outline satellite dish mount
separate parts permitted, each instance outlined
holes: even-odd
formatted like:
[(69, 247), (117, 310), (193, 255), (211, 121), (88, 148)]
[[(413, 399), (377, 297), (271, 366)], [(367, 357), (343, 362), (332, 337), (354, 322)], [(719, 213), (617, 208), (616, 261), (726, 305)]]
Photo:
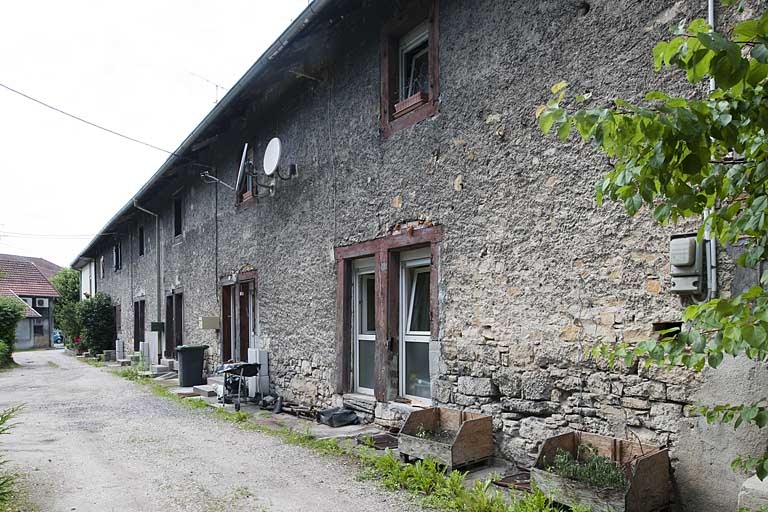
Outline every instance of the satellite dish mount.
[(241, 188), (246, 175), (251, 177), (252, 181), (252, 185), (256, 188), (263, 188), (268, 190), (270, 196), (274, 196), (275, 190), (275, 185), (270, 183), (270, 185), (259, 183), (255, 171), (255, 167), (252, 160), (248, 158), (248, 145), (246, 142), (242, 155), (235, 191), (238, 192)]
[(289, 180), (297, 176), (298, 172), (296, 164), (290, 164), (288, 168), (288, 176), (283, 176), (280, 171), (279, 165), (282, 154), (282, 144), (279, 138), (275, 137), (270, 140), (265, 151), (263, 162), (263, 167), (265, 175), (270, 176), (274, 174), (279, 178), (283, 180)]

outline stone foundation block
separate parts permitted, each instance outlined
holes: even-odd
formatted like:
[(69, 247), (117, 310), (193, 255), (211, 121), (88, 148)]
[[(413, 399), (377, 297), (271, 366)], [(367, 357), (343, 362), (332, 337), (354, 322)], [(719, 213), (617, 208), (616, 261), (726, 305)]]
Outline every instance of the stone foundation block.
[(738, 495), (738, 505), (737, 509), (746, 509), (750, 511), (756, 511), (760, 510), (764, 507), (768, 506), (768, 479), (761, 481), (755, 475), (744, 482)]
[(482, 377), (473, 377), (463, 376), (458, 378), (458, 392), (465, 395), (485, 397), (492, 397), (498, 395), (498, 390), (490, 378)]

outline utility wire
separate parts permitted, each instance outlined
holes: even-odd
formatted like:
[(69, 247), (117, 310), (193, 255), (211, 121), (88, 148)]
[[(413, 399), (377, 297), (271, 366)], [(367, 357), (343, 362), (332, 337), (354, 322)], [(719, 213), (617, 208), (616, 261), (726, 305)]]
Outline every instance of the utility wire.
[(176, 156), (180, 156), (173, 152), (154, 145), (129, 136), (87, 120), (58, 108), (35, 98), (29, 95), (8, 86), (0, 82), (0, 87), (34, 102), (54, 111), (91, 126), (122, 138), (145, 146), (170, 155)]
[(179, 154), (129, 136), (87, 120), (58, 108), (35, 98), (18, 90), (12, 88), (0, 82), (0, 87), (61, 114), (91, 126), (122, 138), (145, 146), (170, 155), (174, 156), (191, 164), (210, 169), (214, 169), (214, 167), (198, 162), (191, 158), (185, 157)]
[(107, 236), (115, 233), (110, 232), (93, 235), (63, 234), (50, 234), (28, 233), (14, 232), (0, 231), (0, 238), (39, 238), (43, 239), (47, 238), (56, 239), (75, 239), (92, 238), (95, 236)]

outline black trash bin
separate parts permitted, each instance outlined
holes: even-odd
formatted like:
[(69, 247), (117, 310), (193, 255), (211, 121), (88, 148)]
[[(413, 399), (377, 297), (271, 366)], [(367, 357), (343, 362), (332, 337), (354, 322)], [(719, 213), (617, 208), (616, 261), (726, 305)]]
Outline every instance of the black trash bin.
[(180, 387), (189, 387), (204, 384), (203, 375), (204, 351), (210, 347), (206, 345), (181, 345), (176, 347), (178, 355), (179, 371), (178, 370)]

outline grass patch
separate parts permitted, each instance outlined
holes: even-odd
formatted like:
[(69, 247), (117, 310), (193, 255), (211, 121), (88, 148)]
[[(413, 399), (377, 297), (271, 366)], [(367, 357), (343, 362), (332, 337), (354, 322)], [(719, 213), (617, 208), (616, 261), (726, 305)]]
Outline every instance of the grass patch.
[(149, 388), (152, 393), (156, 396), (169, 399), (191, 409), (204, 409), (208, 407), (208, 403), (204, 400), (196, 398), (188, 398), (180, 396), (174, 393), (163, 383), (141, 375), (140, 370), (136, 367), (127, 367), (113, 370), (114, 374), (128, 380)]
[[(510, 498), (499, 490), (491, 488), (492, 479), (475, 482), (473, 486), (467, 486), (466, 473), (458, 471), (448, 472), (435, 461), (429, 459), (410, 464), (404, 463), (394, 457), (392, 450), (386, 450), (384, 456), (377, 456), (371, 448), (358, 449), (358, 455), (364, 466), (363, 478), (379, 480), (384, 487), (393, 490), (405, 490), (421, 497), (421, 504), (427, 508), (448, 512), (560, 512), (562, 508), (550, 500), (539, 490)], [(573, 507), (572, 512), (588, 512), (587, 508)]]
[(92, 366), (97, 367), (102, 367), (104, 366), (104, 362), (96, 359), (90, 358), (81, 358), (80, 360)]
[[(0, 510), (13, 510), (11, 507), (22, 503), (22, 495), (15, 475), (6, 472), (3, 467), (8, 463), (4, 458), (0, 457)], [(0, 411), (0, 435), (9, 434), (11, 429), (17, 425), (11, 422), (14, 417), (24, 406), (20, 405)]]
[(39, 508), (31, 502), (28, 489), (22, 477), (13, 474), (13, 484), (10, 492), (5, 501), (0, 500), (0, 511), (7, 512), (39, 512)]
[(134, 381), (138, 381), (145, 378), (140, 375), (140, 371), (138, 367), (128, 366), (130, 367), (121, 367), (120, 369), (114, 370), (115, 374), (127, 380)]
[(47, 364), (49, 367), (54, 368), (60, 368), (60, 365), (52, 361), (48, 361)]
[(6, 364), (2, 366), (0, 366), (0, 373), (6, 372), (16, 368), (19, 368), (21, 366), (12, 360), (11, 362)]

